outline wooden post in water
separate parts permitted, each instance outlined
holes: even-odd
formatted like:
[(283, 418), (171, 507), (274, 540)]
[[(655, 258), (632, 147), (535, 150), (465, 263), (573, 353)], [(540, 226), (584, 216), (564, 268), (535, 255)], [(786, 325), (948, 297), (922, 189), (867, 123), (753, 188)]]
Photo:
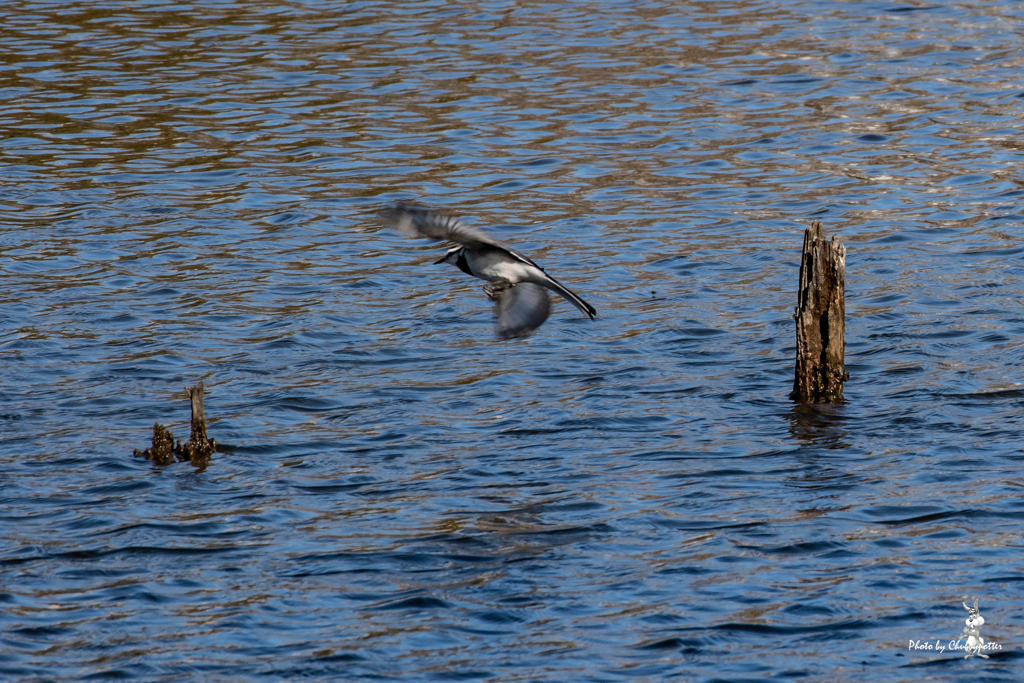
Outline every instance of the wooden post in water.
[(151, 448), (143, 451), (134, 450), (134, 456), (145, 458), (161, 465), (167, 465), (173, 463), (176, 457), (178, 461), (189, 461), (194, 465), (205, 468), (212, 454), (217, 450), (216, 441), (208, 438), (203, 402), (204, 392), (204, 382), (200, 381), (193, 387), (185, 387), (190, 397), (192, 411), (190, 439), (184, 444), (179, 441), (175, 447), (174, 437), (168, 429), (158, 424), (154, 424), (154, 431)]
[(204, 385), (201, 381), (192, 387), (185, 387), (190, 397), (192, 413), (191, 418), (191, 430), (190, 439), (183, 445), (179, 446), (179, 455), (195, 463), (199, 459), (208, 458), (216, 449), (216, 442), (207, 438), (207, 427), (204, 412)]
[(794, 316), (796, 323), (796, 361), (794, 387), (790, 399), (804, 403), (834, 403), (843, 401), (843, 384), (849, 377), (844, 365), (845, 347), (845, 248), (834, 236), (831, 242), (827, 241), (821, 223), (815, 220), (805, 232), (799, 279), (798, 303)]

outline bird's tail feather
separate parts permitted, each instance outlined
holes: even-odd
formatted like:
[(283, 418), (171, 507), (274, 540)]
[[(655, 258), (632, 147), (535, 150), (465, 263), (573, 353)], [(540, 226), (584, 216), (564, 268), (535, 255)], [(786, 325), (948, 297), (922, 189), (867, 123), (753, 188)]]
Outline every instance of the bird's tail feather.
[(592, 320), (596, 317), (596, 310), (589, 304), (549, 275), (547, 275), (547, 282), (543, 283), (545, 286), (559, 294), (575, 306)]

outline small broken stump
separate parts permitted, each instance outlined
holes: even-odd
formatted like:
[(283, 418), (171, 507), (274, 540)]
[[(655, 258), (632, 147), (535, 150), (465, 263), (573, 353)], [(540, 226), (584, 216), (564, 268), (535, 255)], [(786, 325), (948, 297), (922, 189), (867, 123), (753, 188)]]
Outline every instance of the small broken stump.
[(175, 462), (174, 436), (166, 427), (154, 422), (152, 442), (152, 447), (143, 451), (135, 450), (134, 455), (138, 457), (143, 457), (160, 465), (167, 465)]
[(204, 414), (204, 386), (202, 380), (193, 387), (185, 387), (189, 395), (192, 409), (191, 432), (189, 440), (183, 445), (180, 441), (174, 446), (174, 438), (169, 429), (158, 424), (154, 424), (152, 447), (143, 451), (135, 450), (133, 455), (145, 458), (161, 465), (172, 464), (175, 460), (175, 455), (178, 461), (188, 461), (195, 465), (205, 465), (217, 448), (215, 440), (208, 438), (206, 422)]
[(845, 263), (846, 249), (835, 237), (828, 242), (820, 222), (814, 221), (805, 232), (799, 279), (798, 303), (794, 315), (796, 323), (796, 361), (794, 385), (790, 398), (800, 403), (836, 403), (843, 401), (843, 383), (850, 378), (845, 368)]

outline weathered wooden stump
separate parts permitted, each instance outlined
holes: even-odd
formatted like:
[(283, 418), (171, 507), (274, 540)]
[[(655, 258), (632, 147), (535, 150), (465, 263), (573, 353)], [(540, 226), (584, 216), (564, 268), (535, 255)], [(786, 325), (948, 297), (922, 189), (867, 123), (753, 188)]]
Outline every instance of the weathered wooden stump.
[(790, 398), (801, 403), (836, 403), (843, 401), (843, 382), (850, 378), (844, 364), (845, 348), (845, 248), (835, 237), (827, 242), (821, 223), (815, 220), (805, 232), (799, 279), (798, 303), (794, 315), (796, 322), (796, 362), (794, 386)]
[(190, 397), (192, 410), (190, 439), (183, 445), (179, 444), (176, 450), (181, 459), (190, 461), (195, 465), (197, 460), (209, 458), (216, 449), (216, 441), (207, 438), (207, 427), (204, 412), (204, 386), (201, 380), (195, 387), (186, 387)]
[(160, 465), (167, 465), (175, 462), (175, 456), (178, 461), (188, 461), (197, 466), (205, 466), (209, 461), (210, 456), (216, 451), (217, 446), (215, 440), (207, 438), (207, 429), (203, 406), (204, 386), (201, 380), (195, 387), (185, 387), (189, 395), (192, 408), (191, 431), (189, 440), (183, 445), (179, 440), (176, 446), (173, 434), (167, 428), (155, 422), (151, 448), (140, 451), (136, 449), (132, 452), (138, 457), (143, 457)]

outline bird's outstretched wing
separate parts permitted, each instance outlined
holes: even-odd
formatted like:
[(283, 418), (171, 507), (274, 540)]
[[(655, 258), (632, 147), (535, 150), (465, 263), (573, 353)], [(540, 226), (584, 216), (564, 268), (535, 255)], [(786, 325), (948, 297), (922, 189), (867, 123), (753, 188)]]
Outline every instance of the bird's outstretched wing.
[(458, 243), (471, 248), (490, 246), (501, 248), (510, 251), (508, 247), (480, 230), (464, 225), (454, 218), (425, 208), (397, 204), (379, 211), (378, 216), (391, 228), (410, 237), (421, 237)]
[(547, 320), (552, 305), (546, 288), (532, 283), (521, 282), (496, 292), (492, 296), (496, 302), (497, 324), (498, 335), (503, 339), (527, 336)]

